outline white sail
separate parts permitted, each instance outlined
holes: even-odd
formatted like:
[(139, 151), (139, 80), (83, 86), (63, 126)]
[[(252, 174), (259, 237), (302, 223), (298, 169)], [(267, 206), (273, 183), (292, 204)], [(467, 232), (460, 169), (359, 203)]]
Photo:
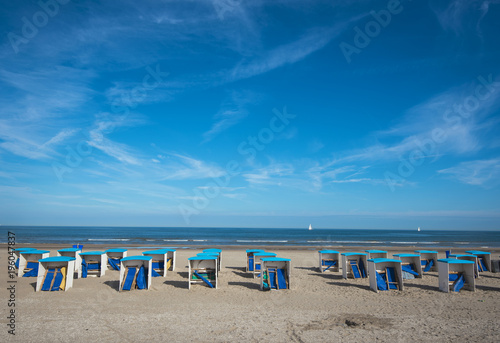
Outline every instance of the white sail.
[(310, 223), (309, 228), (308, 230), (312, 230), (312, 225)]
[(417, 231), (420, 232), (420, 227), (418, 227)]

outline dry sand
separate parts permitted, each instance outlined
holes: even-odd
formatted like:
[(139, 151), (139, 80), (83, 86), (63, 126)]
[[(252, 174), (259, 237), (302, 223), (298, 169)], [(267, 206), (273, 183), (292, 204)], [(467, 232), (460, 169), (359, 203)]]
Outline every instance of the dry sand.
[[(75, 279), (73, 288), (65, 292), (34, 292), (36, 278), (18, 278), (16, 286), (16, 336), (8, 335), (8, 296), (7, 250), (5, 244), (0, 247), (1, 272), (0, 279), (2, 293), (0, 342), (135, 342), (139, 341), (204, 342), (416, 342), (498, 342), (500, 338), (500, 273), (482, 273), (476, 284), (476, 292), (463, 291), (458, 294), (439, 292), (437, 272), (426, 274), (423, 279), (405, 280), (405, 290), (376, 293), (370, 290), (368, 279), (355, 280), (342, 278), (340, 273), (319, 273), (317, 248), (304, 247), (300, 249), (266, 248), (292, 260), (291, 290), (263, 292), (259, 290), (259, 280), (244, 272), (246, 257), (244, 248), (223, 248), (223, 263), (218, 290), (198, 285), (187, 288), (187, 259), (202, 249), (178, 249), (175, 272), (169, 272), (166, 278), (153, 278), (151, 290), (145, 291), (117, 292), (119, 271), (109, 271), (101, 278)], [(51, 250), (51, 256), (56, 256), (56, 250), (67, 246), (40, 246), (35, 247)], [(361, 251), (367, 248), (358, 249), (342, 247), (339, 251)], [(391, 254), (415, 249), (411, 248), (393, 250), (389, 249)], [(86, 251), (111, 247), (85, 246)], [(139, 255), (142, 250), (129, 250), (129, 255)], [(498, 258), (500, 251), (493, 251), (493, 258)], [(440, 251), (440, 258), (444, 256), (444, 251)]]

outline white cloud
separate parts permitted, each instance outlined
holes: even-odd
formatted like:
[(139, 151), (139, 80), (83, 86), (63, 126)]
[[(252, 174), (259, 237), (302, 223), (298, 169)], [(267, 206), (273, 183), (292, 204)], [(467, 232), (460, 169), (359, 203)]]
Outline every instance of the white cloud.
[(491, 159), (487, 160), (479, 160), (463, 162), (454, 167), (440, 170), (438, 172), (442, 174), (446, 174), (454, 178), (463, 183), (476, 186), (493, 187), (500, 183), (500, 159)]
[(202, 161), (186, 156), (178, 154), (170, 154), (178, 159), (163, 170), (163, 180), (174, 180), (197, 179), (216, 178), (225, 175), (226, 173), (223, 169), (215, 165), (212, 165)]

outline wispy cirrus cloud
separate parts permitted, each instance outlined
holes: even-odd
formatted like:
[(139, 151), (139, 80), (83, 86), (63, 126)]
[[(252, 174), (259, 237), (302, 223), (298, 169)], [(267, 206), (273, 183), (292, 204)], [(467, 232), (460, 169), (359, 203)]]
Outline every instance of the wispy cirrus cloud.
[(488, 13), (490, 5), (500, 3), (498, 0), (452, 0), (454, 1), (442, 2), (430, 2), (429, 4), (438, 19), (440, 24), (444, 30), (452, 32), (457, 36), (462, 36), (471, 32), (475, 31), (478, 36), (482, 36), (481, 27), (481, 22)]
[(258, 98), (256, 94), (246, 91), (232, 91), (230, 95), (222, 104), (220, 109), (214, 117), (215, 121), (210, 130), (203, 133), (203, 143), (209, 142), (218, 135), (226, 130), (242, 121), (248, 114), (247, 106), (252, 103), (256, 102)]
[(481, 160), (462, 162), (456, 166), (440, 170), (438, 172), (457, 180), (462, 183), (475, 186), (482, 186), (488, 188), (498, 185), (500, 182), (500, 159), (496, 158), (495, 159)]
[(178, 154), (171, 154), (171, 156), (176, 158), (176, 161), (171, 162), (165, 167), (161, 169), (163, 174), (162, 180), (185, 180), (214, 178), (222, 176), (226, 174), (225, 170), (214, 164), (207, 163), (201, 160)]

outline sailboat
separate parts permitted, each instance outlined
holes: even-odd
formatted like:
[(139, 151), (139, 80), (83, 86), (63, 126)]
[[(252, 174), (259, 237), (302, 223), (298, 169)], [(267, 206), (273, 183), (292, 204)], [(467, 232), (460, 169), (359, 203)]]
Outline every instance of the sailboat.
[(420, 227), (418, 227), (417, 231), (420, 232)]
[(312, 230), (312, 225), (310, 223), (308, 230)]

